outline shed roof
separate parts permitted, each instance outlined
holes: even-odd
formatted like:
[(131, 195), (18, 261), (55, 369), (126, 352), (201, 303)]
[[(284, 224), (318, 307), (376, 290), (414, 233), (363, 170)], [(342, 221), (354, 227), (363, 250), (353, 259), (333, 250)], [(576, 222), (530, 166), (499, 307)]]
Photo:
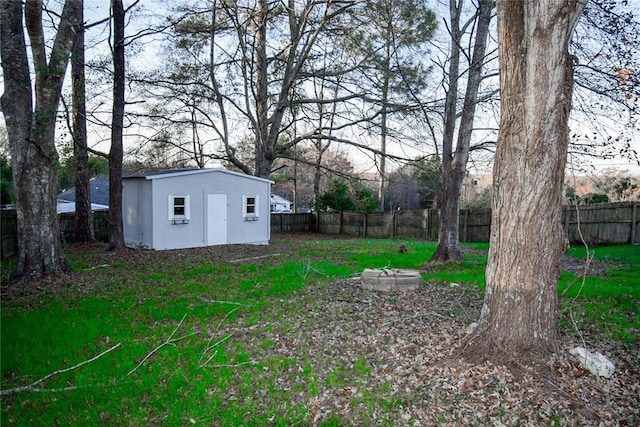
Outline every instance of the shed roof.
[(205, 168), (201, 169), (187, 169), (173, 170), (159, 171), (123, 176), (123, 179), (143, 178), (149, 180), (168, 178), (180, 176), (209, 173), (222, 173), (259, 181), (272, 184), (274, 182), (268, 179), (242, 173), (221, 168)]

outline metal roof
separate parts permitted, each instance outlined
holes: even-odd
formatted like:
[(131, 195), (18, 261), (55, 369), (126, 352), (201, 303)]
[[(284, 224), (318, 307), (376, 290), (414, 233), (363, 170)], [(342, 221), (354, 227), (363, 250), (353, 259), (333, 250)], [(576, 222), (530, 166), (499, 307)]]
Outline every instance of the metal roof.
[(204, 168), (200, 169), (188, 169), (172, 170), (148, 172), (149, 173), (134, 174), (123, 176), (123, 179), (128, 179), (143, 178), (147, 180), (160, 179), (173, 177), (206, 173), (223, 173), (241, 177), (243, 178), (257, 180), (262, 182), (273, 183), (271, 180), (264, 178), (246, 174), (245, 173), (233, 171), (221, 168)]

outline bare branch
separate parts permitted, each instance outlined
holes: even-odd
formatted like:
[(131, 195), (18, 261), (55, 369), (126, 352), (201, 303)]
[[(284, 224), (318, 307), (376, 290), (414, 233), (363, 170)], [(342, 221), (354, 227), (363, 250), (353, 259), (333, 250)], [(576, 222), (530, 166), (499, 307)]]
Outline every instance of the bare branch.
[(0, 390), (0, 395), (10, 395), (26, 391), (33, 392), (40, 392), (45, 391), (52, 392), (65, 391), (80, 388), (79, 386), (54, 389), (46, 389), (36, 388), (35, 386), (54, 376), (74, 370), (93, 362), (108, 353), (122, 346), (123, 344), (119, 343), (89, 359), (68, 368), (57, 370), (28, 385), (4, 390)]

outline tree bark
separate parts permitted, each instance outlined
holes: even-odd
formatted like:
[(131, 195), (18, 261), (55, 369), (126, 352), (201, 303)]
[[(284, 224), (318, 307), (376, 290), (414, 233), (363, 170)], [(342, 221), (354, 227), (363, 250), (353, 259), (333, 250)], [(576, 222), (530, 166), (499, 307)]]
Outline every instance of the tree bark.
[(124, 38), (125, 32), (125, 13), (122, 0), (112, 0), (114, 38), (113, 53), (114, 75), (111, 144), (109, 155), (109, 211), (108, 250), (114, 250), (125, 247), (123, 229), (122, 206), (122, 174), (123, 152), (123, 130), (125, 103), (125, 42)]
[[(0, 27), (0, 47), (4, 79), (4, 92), (1, 100), (10, 141), (18, 220), (18, 262), (12, 278), (21, 281), (70, 271), (69, 266), (63, 254), (59, 221), (56, 210), (58, 188), (57, 155), (55, 144), (55, 128), (62, 85), (75, 35), (81, 24), (76, 20), (77, 9), (81, 4), (76, 0), (67, 0), (64, 5), (56, 35), (47, 61), (41, 17), (42, 13), (42, 1), (35, 0), (26, 2), (24, 13), (24, 21), (30, 41), (32, 59), (36, 73), (36, 79), (32, 90), (23, 24), (23, 2), (5, 1), (1, 2)], [(35, 94), (35, 109), (32, 103)]]
[[(72, 93), (73, 137), (74, 143), (74, 156), (76, 164), (75, 195), (76, 208), (75, 213), (75, 241), (86, 242), (94, 241), (95, 237), (92, 218), (90, 184), (89, 164), (86, 127), (85, 66), (84, 26), (77, 32), (72, 51), (71, 61)], [(79, 0), (80, 4), (77, 20), (82, 23), (84, 22), (83, 5), (83, 0)]]
[(497, 355), (507, 353), (519, 361), (542, 356), (552, 349), (556, 336), (557, 310), (557, 287), (560, 271), (560, 258), (567, 248), (567, 240), (561, 224), (563, 182), (568, 143), (568, 118), (571, 105), (573, 68), (568, 46), (574, 26), (584, 7), (584, 2), (577, 0), (531, 0), (519, 1), (499, 0), (497, 4), (498, 16), (501, 103), (501, 121), (494, 167), (494, 190), (492, 202), (492, 224), (489, 255), (486, 273), (486, 293), (482, 311), (477, 349)]
[(459, 242), (459, 213), (461, 189), (466, 171), (478, 93), (482, 77), (482, 71), (485, 60), (486, 47), (493, 6), (493, 0), (481, 0), (478, 7), (477, 25), (472, 58), (468, 73), (467, 83), (455, 152), (453, 154), (453, 143), (456, 123), (460, 52), (460, 45), (462, 41), (462, 33), (460, 29), (460, 4), (455, 0), (450, 2), (452, 48), (449, 71), (450, 83), (446, 98), (445, 115), (445, 133), (443, 139), (443, 191), (440, 203), (440, 219), (438, 241), (438, 246), (430, 262), (462, 261), (463, 257)]
[(259, 0), (256, 15), (257, 22), (256, 37), (256, 119), (257, 128), (256, 130), (255, 153), (255, 176), (268, 177), (271, 172), (272, 160), (270, 154), (268, 112), (269, 108), (268, 91), (268, 67), (266, 45), (268, 14), (268, 5), (266, 0)]
[(383, 76), (381, 116), (380, 162), (379, 167), (378, 200), (378, 210), (384, 213), (385, 205), (386, 169), (387, 136), (388, 132), (387, 123), (387, 115), (388, 111), (387, 107), (388, 103), (390, 76), (390, 55), (391, 57), (389, 41), (386, 42), (386, 54), (385, 61), (383, 65)]

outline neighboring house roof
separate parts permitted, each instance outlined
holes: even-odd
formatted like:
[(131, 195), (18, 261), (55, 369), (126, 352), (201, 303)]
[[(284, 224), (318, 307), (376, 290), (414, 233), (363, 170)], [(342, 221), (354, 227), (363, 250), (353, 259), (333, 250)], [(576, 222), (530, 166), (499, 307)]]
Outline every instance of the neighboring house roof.
[[(57, 214), (66, 213), (74, 213), (76, 208), (75, 202), (58, 201), (57, 208)], [(91, 211), (101, 211), (108, 210), (109, 206), (105, 205), (95, 204), (91, 203)]]
[(271, 194), (271, 211), (274, 212), (286, 211), (290, 211), (292, 202), (280, 196), (275, 194)]
[(186, 169), (178, 170), (158, 171), (124, 176), (123, 179), (143, 178), (147, 180), (159, 179), (198, 174), (215, 172), (238, 176), (243, 178), (256, 180), (261, 182), (274, 183), (271, 180), (242, 173), (221, 168), (204, 168), (202, 169)]
[(276, 194), (271, 194), (271, 198), (272, 202), (280, 204), (282, 203), (282, 204), (286, 203), (290, 204), (293, 203), (289, 200), (283, 197)]
[[(91, 203), (108, 207), (109, 203), (109, 182), (108, 178), (92, 178), (90, 181)], [(58, 200), (69, 202), (76, 202), (76, 193), (75, 186), (57, 195)]]

